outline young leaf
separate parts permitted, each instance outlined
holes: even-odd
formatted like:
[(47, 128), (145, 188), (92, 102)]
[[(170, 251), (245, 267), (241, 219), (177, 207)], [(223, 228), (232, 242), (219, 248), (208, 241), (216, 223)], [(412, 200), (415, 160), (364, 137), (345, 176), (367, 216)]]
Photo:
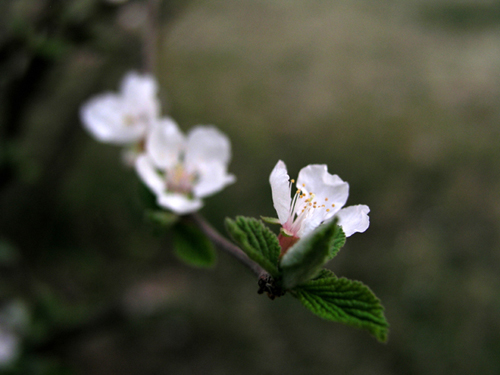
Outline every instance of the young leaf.
[(199, 229), (193, 225), (181, 222), (178, 222), (173, 228), (173, 241), (176, 255), (183, 261), (190, 265), (200, 267), (212, 267), (215, 263), (216, 257), (216, 253), (211, 243)]
[(274, 277), (279, 277), (280, 273), (278, 269), (278, 260), (280, 252), (280, 246), (276, 235), (259, 220), (238, 216), (235, 221), (226, 217), (226, 228), (231, 236), (241, 247), (248, 257), (256, 262), (260, 265)]
[(290, 289), (306, 282), (315, 276), (324, 264), (331, 258), (331, 254), (335, 252), (335, 239), (339, 238), (341, 229), (337, 224), (337, 220), (333, 220), (322, 225), (308, 235), (302, 238), (285, 253), (281, 260), (281, 266), (283, 273), (283, 284), (286, 289)]
[(167, 228), (175, 224), (179, 220), (179, 216), (173, 213), (161, 210), (157, 210), (147, 209), (145, 213), (145, 218), (151, 223), (163, 228)]
[(271, 217), (261, 216), (261, 220), (266, 223), (270, 224), (274, 224), (279, 225), (280, 223), (280, 222), (278, 218)]
[(292, 295), (300, 300), (303, 305), (317, 315), (325, 319), (346, 324), (369, 331), (372, 334), (381, 342), (386, 342), (388, 334), (388, 324), (383, 313), (384, 309), (379, 300), (368, 287), (358, 281), (335, 277), (332, 272), (322, 272), (321, 276), (311, 281), (292, 290)]
[(346, 241), (346, 237), (344, 232), (341, 227), (338, 227), (338, 229), (335, 234), (334, 238), (329, 251), (328, 260), (330, 260), (334, 258), (342, 247), (343, 247)]

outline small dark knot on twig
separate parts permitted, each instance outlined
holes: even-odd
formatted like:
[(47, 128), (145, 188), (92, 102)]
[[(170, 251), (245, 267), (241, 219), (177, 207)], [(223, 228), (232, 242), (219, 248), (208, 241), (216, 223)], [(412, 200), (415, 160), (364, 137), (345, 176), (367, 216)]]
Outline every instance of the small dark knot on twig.
[(262, 294), (265, 292), (272, 301), (277, 297), (283, 296), (286, 291), (282, 289), (282, 288), (276, 281), (272, 276), (267, 273), (263, 273), (259, 276), (258, 283), (259, 289), (257, 294)]

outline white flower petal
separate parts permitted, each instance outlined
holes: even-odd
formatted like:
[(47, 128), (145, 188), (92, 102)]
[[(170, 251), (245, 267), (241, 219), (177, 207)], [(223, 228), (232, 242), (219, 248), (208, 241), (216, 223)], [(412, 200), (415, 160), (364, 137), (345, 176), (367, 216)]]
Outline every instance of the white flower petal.
[(134, 167), (137, 159), (141, 154), (134, 148), (124, 148), (121, 153), (121, 158), (124, 165), (128, 167)]
[(206, 164), (206, 163), (199, 166), (198, 171), (198, 180), (193, 188), (193, 192), (196, 197), (202, 198), (221, 190), (227, 185), (236, 181), (235, 176), (227, 173), (226, 166), (219, 163), (212, 163)]
[(295, 235), (299, 238), (301, 238), (307, 235), (316, 229), (324, 220), (325, 215), (310, 215), (308, 218), (304, 219), (300, 228)]
[(203, 206), (203, 202), (199, 199), (190, 199), (183, 194), (173, 193), (166, 193), (158, 196), (158, 204), (163, 207), (167, 208), (176, 213), (182, 215), (194, 212), (198, 210)]
[(348, 197), (349, 189), (348, 183), (343, 181), (339, 176), (328, 173), (326, 165), (319, 165), (309, 165), (301, 169), (298, 176), (297, 183), (297, 188), (300, 189), (306, 193), (313, 193), (318, 204), (325, 204), (330, 210), (327, 217), (333, 216), (346, 202)]
[(8, 366), (15, 362), (19, 356), (20, 352), (20, 346), (21, 342), (20, 337), (10, 330), (0, 326), (0, 369)]
[(177, 125), (171, 118), (165, 117), (154, 124), (147, 136), (146, 143), (146, 151), (158, 168), (165, 169), (172, 168), (180, 162), (180, 156), (185, 147), (185, 138), (179, 129)]
[(128, 113), (123, 101), (119, 96), (111, 93), (107, 93), (95, 97), (86, 102), (81, 108), (80, 113), (81, 120), (87, 130), (99, 141), (107, 143), (122, 144), (132, 143), (137, 141), (143, 136), (145, 129), (145, 124), (137, 124), (137, 126), (131, 126), (127, 124)]
[(132, 98), (133, 97), (139, 98), (144, 97), (151, 97), (156, 96), (158, 90), (158, 86), (153, 76), (149, 74), (141, 74), (135, 71), (131, 71), (126, 74), (122, 80), (120, 90), (123, 96)]
[(310, 233), (322, 223), (330, 218), (341, 209), (347, 200), (349, 187), (339, 176), (328, 173), (326, 165), (310, 165), (301, 169), (297, 181), (297, 189), (301, 189), (305, 196), (297, 201), (294, 212), (298, 215), (306, 215), (303, 219), (299, 229), (297, 231), (297, 236), (302, 237)]
[(133, 113), (144, 121), (149, 121), (159, 116), (160, 108), (160, 104), (157, 97), (158, 85), (156, 81), (152, 75), (146, 74), (142, 75), (136, 72), (129, 72), (124, 77), (121, 84), (121, 94), (129, 109)]
[(166, 189), (165, 183), (161, 176), (158, 174), (151, 158), (144, 154), (138, 156), (135, 163), (135, 167), (138, 174), (142, 181), (157, 195), (162, 194)]
[(190, 131), (187, 138), (187, 142), (185, 158), (185, 164), (187, 169), (194, 169), (198, 165), (206, 163), (219, 163), (225, 166), (228, 164), (231, 156), (231, 149), (230, 142), (226, 135), (221, 132), (216, 128), (212, 126), (197, 126)]
[(289, 181), (290, 180), (285, 163), (283, 161), (279, 160), (271, 173), (269, 181), (271, 186), (273, 203), (275, 209), (278, 215), (279, 220), (282, 225), (288, 221), (291, 203), (291, 199)]
[(370, 211), (369, 207), (365, 205), (358, 205), (354, 206), (351, 206), (344, 208), (338, 212), (335, 216), (339, 219), (338, 225), (341, 226), (346, 236), (348, 237), (357, 232), (364, 232), (369, 226), (369, 218), (368, 214)]
[[(322, 164), (312, 164), (301, 169), (297, 181), (297, 188), (302, 190), (308, 198), (312, 192), (314, 196), (313, 202), (317, 202), (318, 206), (325, 205), (324, 210), (313, 210), (311, 214), (311, 219), (319, 224), (323, 221), (328, 219), (334, 215), (339, 210), (343, 207), (349, 195), (349, 184), (341, 179), (339, 176), (328, 173), (327, 165)], [(296, 210), (297, 213), (303, 208), (297, 205)]]

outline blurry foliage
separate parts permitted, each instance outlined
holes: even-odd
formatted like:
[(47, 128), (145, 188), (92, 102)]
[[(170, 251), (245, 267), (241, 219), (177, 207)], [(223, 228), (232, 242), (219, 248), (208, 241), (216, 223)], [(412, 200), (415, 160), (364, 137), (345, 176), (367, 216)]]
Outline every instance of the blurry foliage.
[(77, 115), (80, 104), (94, 94), (115, 89), (124, 72), (141, 67), (141, 22), (145, 2), (130, 0), (119, 5), (99, 0), (7, 0), (0, 2), (0, 299), (22, 298), (32, 312), (32, 330), (24, 337), (23, 356), (13, 373), (174, 374), (274, 373), (411, 374), (496, 374), (500, 372), (500, 274), (500, 145), (500, 28), (496, 1), (481, 6), (472, 0), (455, 4), (445, 1), (368, 2), (336, 1), (291, 2), (278, 0), (163, 1), (158, 75), (165, 109), (185, 130), (198, 123), (213, 123), (230, 135), (234, 153), (230, 169), (238, 183), (208, 200), (202, 213), (220, 230), (225, 216), (274, 216), (268, 178), (278, 158), (286, 161), (292, 175), (309, 163), (328, 163), (329, 169), (350, 183), (352, 201), (370, 205), (371, 226), (366, 233), (353, 236), (331, 266), (337, 275), (364, 281), (384, 303), (392, 334), (385, 347), (358, 331), (319, 320), (290, 299), (269, 300), (256, 294), (258, 284), (239, 264), (222, 253), (214, 270), (189, 269), (174, 258), (169, 237), (146, 224), (140, 185), (133, 171), (122, 166), (118, 149), (97, 143), (83, 131)]
[(500, 2), (496, 1), (484, 2), (445, 2), (442, 4), (428, 4), (423, 6), (421, 11), (422, 19), (436, 25), (446, 26), (458, 29), (478, 29), (487, 28), (496, 25), (500, 22)]

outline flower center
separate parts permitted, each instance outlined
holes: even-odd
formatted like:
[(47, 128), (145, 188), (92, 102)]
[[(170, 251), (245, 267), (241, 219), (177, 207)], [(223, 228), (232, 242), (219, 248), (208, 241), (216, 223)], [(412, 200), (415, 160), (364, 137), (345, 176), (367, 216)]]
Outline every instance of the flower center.
[(175, 167), (167, 171), (166, 176), (166, 186), (168, 191), (183, 194), (188, 196), (192, 195), (192, 190), (193, 186), (198, 178), (198, 176), (196, 172), (191, 173), (185, 170), (185, 169), (181, 164), (177, 164)]
[[(299, 237), (298, 234), (304, 221), (314, 215), (318, 215), (325, 218), (331, 210), (336, 205), (327, 203), (330, 198), (326, 197), (319, 199), (314, 192), (305, 192), (306, 188), (305, 184), (302, 184), (302, 189), (298, 187), (292, 201), (289, 213), (289, 218), (283, 226), (285, 233), (295, 237)], [(290, 190), (295, 180), (290, 180)]]
[(124, 123), (126, 127), (132, 127), (137, 126), (137, 125), (142, 123), (147, 124), (149, 121), (149, 117), (146, 113), (142, 112), (137, 114), (128, 113), (123, 116), (123, 123)]
[(123, 118), (123, 121), (126, 127), (130, 127), (134, 126), (137, 122), (137, 117), (131, 114), (125, 114)]

